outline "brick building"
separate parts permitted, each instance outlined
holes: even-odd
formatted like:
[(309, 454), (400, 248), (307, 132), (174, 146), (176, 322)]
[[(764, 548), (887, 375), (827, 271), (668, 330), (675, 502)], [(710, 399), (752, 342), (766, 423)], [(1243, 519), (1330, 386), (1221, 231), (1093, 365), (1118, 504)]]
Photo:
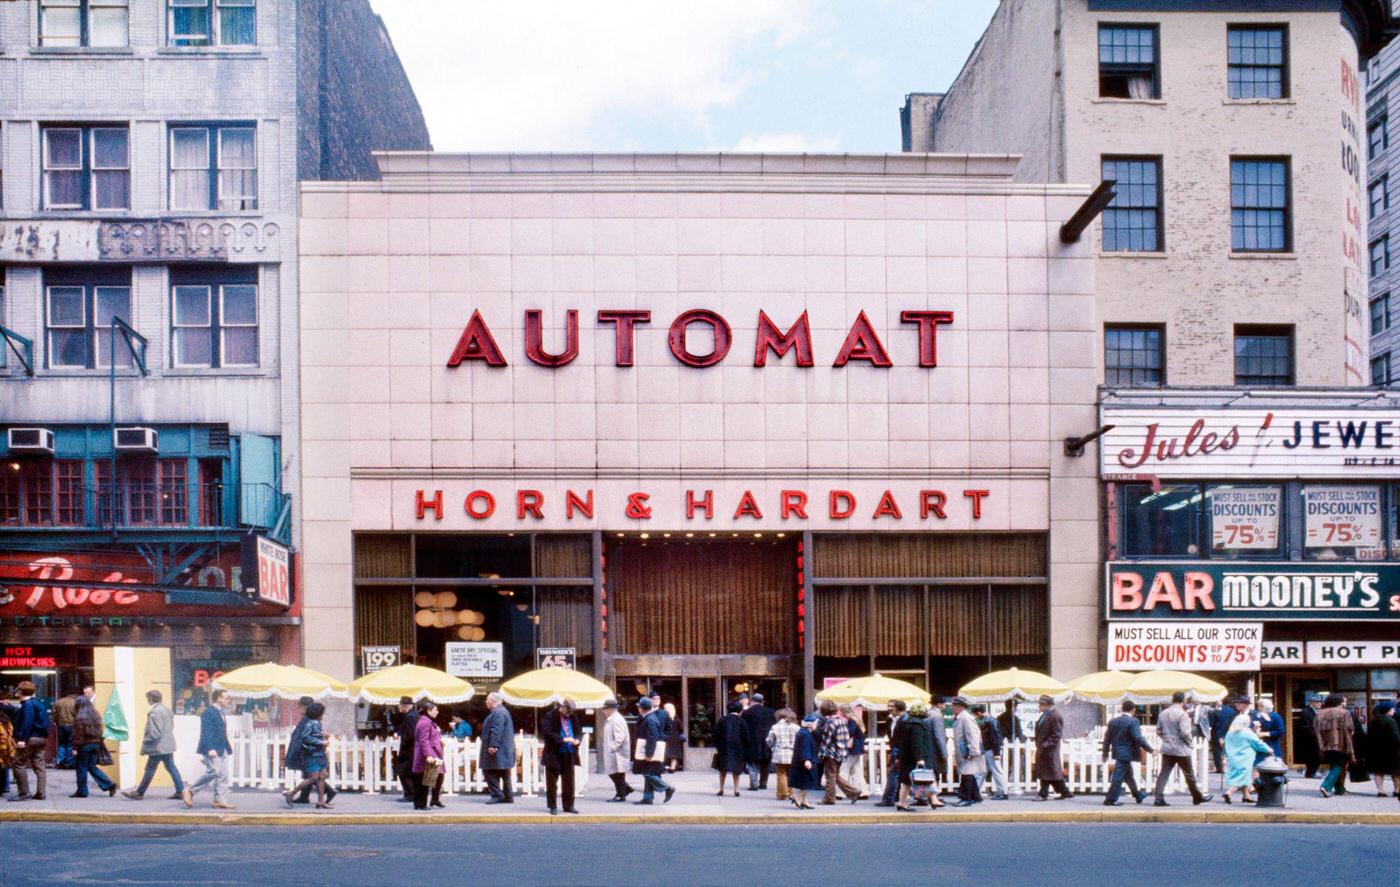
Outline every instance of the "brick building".
[[(1400, 184), (1400, 138), (1392, 146), (1393, 127), (1400, 125), (1400, 49), (1393, 43), (1368, 62), (1365, 77), (1366, 84), (1367, 232), (1369, 281), (1370, 384), (1391, 387), (1400, 377), (1400, 316), (1395, 309), (1400, 307), (1400, 256), (1391, 254), (1400, 247), (1400, 230), (1396, 227), (1400, 216)], [(1396, 121), (1390, 120), (1392, 108), (1396, 111)]]

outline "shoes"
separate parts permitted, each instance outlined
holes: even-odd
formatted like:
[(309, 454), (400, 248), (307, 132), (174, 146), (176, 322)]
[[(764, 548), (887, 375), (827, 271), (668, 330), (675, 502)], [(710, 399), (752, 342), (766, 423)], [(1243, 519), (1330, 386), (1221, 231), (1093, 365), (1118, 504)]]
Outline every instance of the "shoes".
[(79, 792), (75, 792), (68, 797), (73, 798), (86, 798), (90, 796), (87, 793)]
[(551, 807), (548, 810), (549, 815), (553, 816), (557, 816), (559, 811), (555, 808)]
[(671, 800), (674, 795), (676, 790), (674, 787), (671, 787), (666, 789), (664, 796), (663, 803), (667, 803)]
[(315, 809), (332, 809), (332, 805), (327, 802), (319, 802), (315, 804)]
[(999, 795), (994, 795), (990, 798), (995, 801), (1005, 801), (1009, 800), (1009, 796), (1005, 794), (997, 794)]
[[(608, 804), (609, 803), (621, 802), (625, 801), (625, 797), (620, 795), (607, 799)], [(487, 803), (492, 803), (491, 801)]]
[(965, 799), (961, 799), (957, 801), (951, 806), (962, 808), (972, 806), (975, 802)]
[(510, 802), (502, 798), (497, 798), (493, 797), (485, 802), (487, 806), (488, 805), (493, 805), (509, 803)]
[(1143, 803), (1147, 796), (1147, 792), (1142, 792), (1135, 796), (1136, 803), (1140, 805)]
[(653, 805), (654, 801), (645, 799), (632, 803), (635, 805)]
[(46, 795), (42, 793), (37, 793), (32, 796), (32, 800), (39, 801), (46, 800)]
[(293, 808), (294, 802), (293, 797), (293, 793), (289, 791), (283, 793), (284, 802), (289, 809)]
[(230, 804), (221, 802), (214, 802), (211, 806), (215, 809), (225, 809), (229, 810), (236, 809), (235, 805)]
[(123, 796), (131, 800), (142, 800), (143, 796), (137, 789), (129, 789), (122, 792)]
[(880, 801), (873, 806), (884, 808), (895, 807), (895, 804), (882, 801)]
[(114, 782), (107, 787), (106, 790), (109, 796), (110, 797), (114, 797), (118, 790), (118, 785)]
[(1171, 806), (1164, 800), (1157, 800), (1153, 802), (1155, 807), (1166, 807)]
[(758, 791), (761, 789), (757, 786), (751, 786), (747, 788), (747, 791), (753, 792)]
[(1056, 800), (1068, 800), (1074, 797), (1073, 793), (1068, 792), (1057, 795)]
[(1030, 799), (1034, 802), (1045, 802), (1049, 801), (1048, 796), (1037, 795)]
[(833, 800), (824, 800), (819, 803), (822, 805), (827, 805), (834, 806), (836, 802)]
[(1123, 806), (1123, 802), (1120, 800), (1116, 800), (1114, 801), (1105, 801), (1103, 806), (1112, 806), (1116, 807), (1119, 806)]
[[(445, 808), (445, 804), (443, 804), (440, 800), (431, 802), (430, 806), (438, 808)], [(325, 806), (329, 807), (329, 801)]]
[(893, 805), (896, 811), (899, 812), (915, 813), (919, 812), (917, 808), (895, 805)]
[[(1322, 797), (1326, 798), (1330, 798), (1333, 794), (1325, 788), (1319, 788)], [(1227, 798), (1228, 801), (1228, 795)]]
[(733, 797), (737, 798), (740, 797), (740, 792), (736, 789), (733, 793)]
[(1213, 799), (1213, 794), (1206, 794), (1197, 799), (1193, 799), (1193, 805), (1198, 805), (1206, 803)]
[(414, 799), (406, 797), (401, 797), (397, 799), (396, 798), (396, 802), (401, 803), (413, 803)]
[(716, 796), (720, 797), (724, 797), (724, 792), (722, 788), (721, 790), (716, 793)]
[(854, 804), (858, 803), (861, 799), (859, 796), (849, 799), (850, 803), (854, 805)]
[(171, 795), (167, 797), (166, 800), (183, 800), (183, 791), (178, 791)]
[(181, 793), (181, 797), (185, 806), (188, 808), (193, 808), (193, 793), (188, 787)]
[[(566, 808), (565, 807), (563, 812), (575, 815), (579, 815), (579, 811), (575, 808), (570, 807)], [(438, 806), (442, 806), (440, 803)]]
[(1233, 804), (1232, 800), (1229, 794), (1227, 792), (1223, 797), (1223, 801), (1227, 804)]

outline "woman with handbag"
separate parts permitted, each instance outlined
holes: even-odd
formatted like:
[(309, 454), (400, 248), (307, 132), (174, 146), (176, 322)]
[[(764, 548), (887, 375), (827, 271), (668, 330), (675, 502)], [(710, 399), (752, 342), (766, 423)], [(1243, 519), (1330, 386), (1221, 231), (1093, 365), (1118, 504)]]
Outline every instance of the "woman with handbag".
[(288, 807), (293, 806), (295, 794), (314, 786), (317, 793), (316, 809), (330, 809), (332, 805), (326, 799), (326, 779), (328, 775), (328, 759), (326, 751), (328, 741), (323, 732), (321, 721), (325, 711), (324, 704), (314, 702), (306, 707), (304, 722), (298, 726), (295, 748), (289, 748), (286, 758), (289, 768), (295, 763), (302, 772), (304, 777), (301, 783), (289, 791), (282, 793)]
[(414, 803), (414, 809), (427, 810), (430, 802), (432, 807), (444, 808), (440, 795), (443, 778), (442, 768), (443, 760), (443, 749), (440, 730), (434, 719), (438, 716), (438, 706), (426, 700), (419, 705), (420, 714), (415, 729), (412, 766), (411, 771), (416, 779)]
[[(925, 719), (929, 713), (929, 708), (925, 703), (917, 702), (908, 708), (908, 715), (899, 723), (897, 755), (901, 764), (899, 772), (899, 794), (895, 809), (900, 812), (918, 812), (909, 802), (916, 791), (915, 770), (920, 771), (917, 791), (927, 792), (930, 805), (934, 810), (945, 806), (937, 797), (937, 793), (927, 787), (933, 783), (923, 784), (924, 772), (934, 759), (933, 742)], [(938, 779), (935, 772), (932, 779)]]
[[(103, 742), (103, 725), (101, 717), (88, 696), (79, 696), (76, 701), (74, 728), (74, 745), (77, 750), (77, 762), (76, 769), (77, 791), (70, 796), (75, 798), (88, 797), (88, 776), (92, 777), (100, 789), (112, 796), (117, 792), (117, 784), (98, 768), (106, 748)], [(106, 763), (110, 763), (109, 752)]]

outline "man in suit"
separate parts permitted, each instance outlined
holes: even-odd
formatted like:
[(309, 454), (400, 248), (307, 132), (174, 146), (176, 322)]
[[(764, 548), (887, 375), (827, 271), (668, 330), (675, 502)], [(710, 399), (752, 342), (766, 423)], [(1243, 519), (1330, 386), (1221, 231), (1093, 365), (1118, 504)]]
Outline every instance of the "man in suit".
[(513, 720), (499, 691), (488, 695), (486, 702), (488, 713), (482, 725), (479, 766), (484, 772), (488, 790), (491, 796), (487, 804), (513, 804), (511, 774), (516, 764), (516, 755)]
[(398, 705), (399, 716), (395, 730), (399, 738), (399, 748), (394, 760), (395, 775), (399, 778), (403, 795), (397, 801), (401, 803), (414, 803), (418, 782), (412, 770), (417, 722), (420, 714), (412, 699), (407, 696), (401, 696)]
[(1316, 735), (1316, 722), (1318, 708), (1322, 700), (1321, 694), (1308, 693), (1305, 698), (1305, 702), (1299, 714), (1300, 728), (1295, 732), (1294, 755), (1303, 764), (1305, 778), (1316, 778), (1321, 762), (1321, 754)]
[(565, 698), (542, 717), (540, 724), (540, 735), (543, 743), (542, 758), (546, 773), (546, 795), (548, 810), (551, 815), (557, 815), (558, 809), (556, 802), (558, 788), (562, 788), (562, 802), (564, 813), (578, 814), (575, 804), (575, 767), (579, 766), (579, 749), (581, 733), (581, 725), (572, 700)]
[(1192, 717), (1185, 709), (1185, 692), (1177, 691), (1172, 698), (1172, 704), (1161, 712), (1157, 721), (1157, 731), (1161, 746), (1161, 765), (1154, 791), (1155, 798), (1154, 806), (1168, 806), (1164, 796), (1165, 788), (1173, 769), (1180, 769), (1194, 804), (1199, 805), (1211, 800), (1212, 795), (1202, 793), (1198, 785), (1194, 771), (1192, 749), (1195, 732)]
[(643, 798), (633, 804), (640, 805), (652, 805), (655, 792), (659, 790), (664, 792), (663, 804), (669, 802), (675, 793), (675, 788), (665, 782), (661, 775), (664, 768), (664, 763), (650, 760), (655, 757), (658, 743), (664, 745), (665, 732), (650, 699), (644, 696), (637, 703), (638, 712), (641, 717), (638, 727), (638, 740), (642, 743), (641, 754), (633, 759), (633, 772), (644, 777)]
[(1120, 798), (1125, 781), (1137, 803), (1141, 804), (1148, 794), (1137, 785), (1132, 765), (1143, 752), (1153, 750), (1142, 733), (1140, 723), (1134, 715), (1136, 704), (1130, 700), (1124, 700), (1121, 704), (1121, 714), (1110, 721), (1105, 732), (1102, 747), (1103, 760), (1107, 761), (1111, 757), (1114, 763), (1109, 791), (1104, 802), (1105, 806), (1121, 806)]
[(228, 772), (228, 757), (232, 752), (227, 730), (226, 709), (230, 700), (223, 689), (214, 689), (210, 696), (210, 702), (201, 715), (199, 740), (197, 750), (206, 768), (206, 772), (190, 786), (184, 796), (186, 807), (193, 807), (193, 795), (199, 792), (206, 786), (212, 786), (213, 798), (212, 807), (218, 809), (234, 809), (234, 805), (228, 803), (230, 788)]
[(769, 731), (776, 721), (775, 711), (764, 703), (764, 696), (755, 692), (750, 698), (750, 706), (741, 712), (740, 717), (745, 726), (749, 741), (746, 747), (745, 766), (749, 782), (748, 791), (767, 790), (769, 773), (772, 758), (766, 740)]
[(1042, 694), (1037, 702), (1041, 714), (1035, 726), (1033, 739), (1036, 750), (1033, 774), (1040, 784), (1039, 792), (1032, 801), (1047, 801), (1050, 789), (1055, 788), (1058, 800), (1066, 800), (1073, 796), (1065, 783), (1062, 756), (1063, 718), (1055, 708), (1053, 697)]

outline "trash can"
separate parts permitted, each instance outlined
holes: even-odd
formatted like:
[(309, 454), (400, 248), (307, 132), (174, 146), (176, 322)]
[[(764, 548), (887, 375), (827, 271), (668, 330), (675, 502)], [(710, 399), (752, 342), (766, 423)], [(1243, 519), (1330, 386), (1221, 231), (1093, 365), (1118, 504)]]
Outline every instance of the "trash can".
[(1276, 756), (1271, 756), (1258, 763), (1256, 767), (1258, 775), (1255, 781), (1258, 807), (1284, 807), (1289, 768), (1283, 760)]

